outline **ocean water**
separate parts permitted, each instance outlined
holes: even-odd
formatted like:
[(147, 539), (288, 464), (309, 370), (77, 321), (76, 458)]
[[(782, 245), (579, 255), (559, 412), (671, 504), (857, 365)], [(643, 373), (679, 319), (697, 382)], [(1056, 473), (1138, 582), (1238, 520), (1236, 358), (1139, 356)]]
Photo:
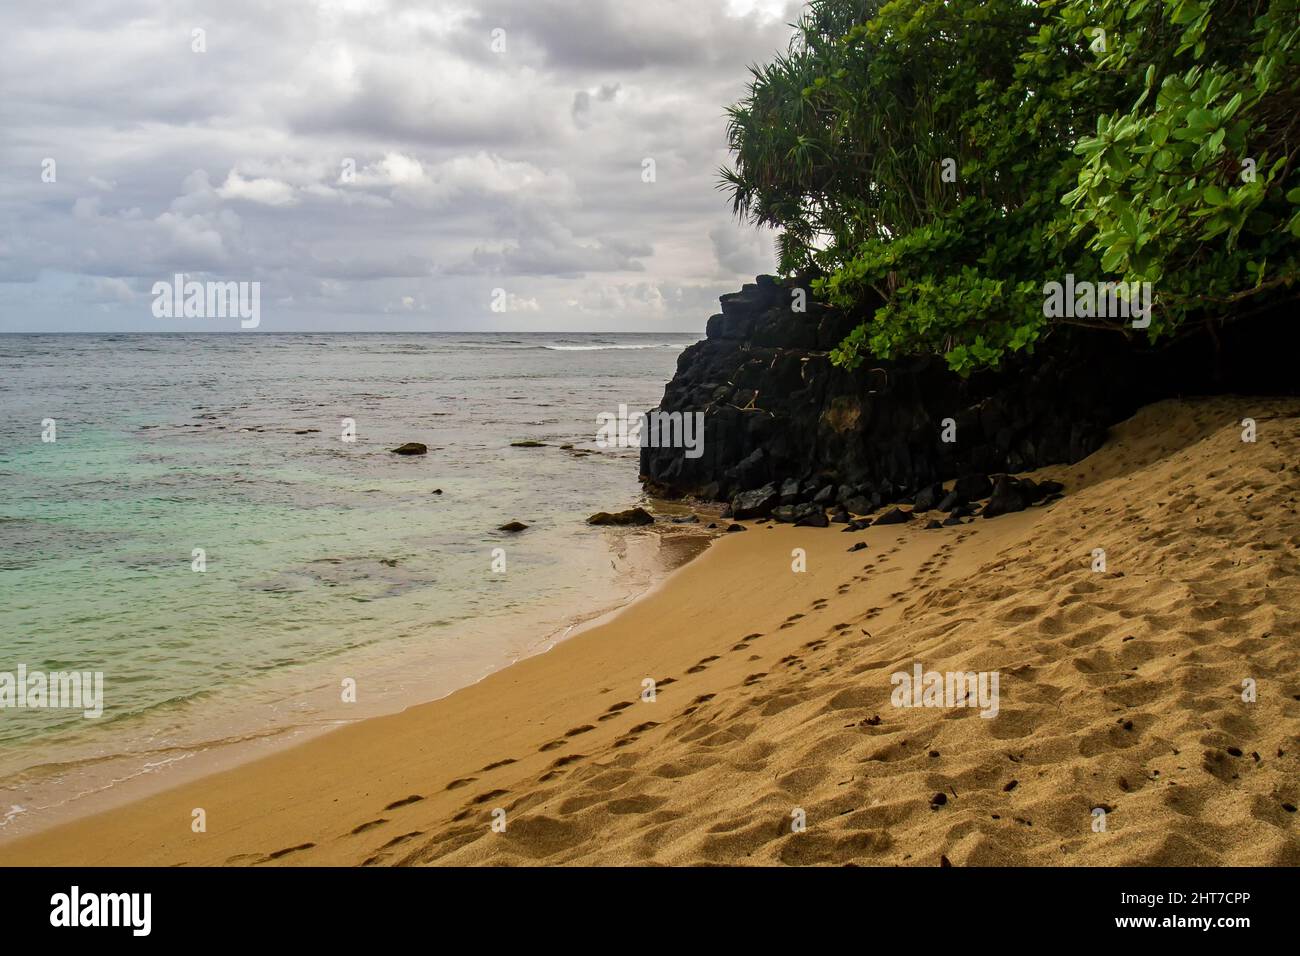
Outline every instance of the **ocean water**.
[[(553, 642), (574, 624), (625, 602), (699, 545), (699, 536), (587, 527), (585, 516), (638, 503), (637, 450), (595, 447), (597, 414), (654, 407), (690, 334), (436, 334), (8, 335), (0, 341), (0, 671), (99, 671), (104, 673), (104, 716), (89, 720), (73, 709), (0, 709), (0, 837), (13, 835), (90, 795), (235, 743), (282, 738), (444, 695)], [(404, 457), (388, 450), (408, 440), (428, 444), (427, 456)], [(495, 530), (513, 519), (531, 526), (516, 536)], [(41, 441), (45, 419), (55, 420), (56, 441)], [(346, 680), (356, 683), (356, 703), (343, 701)], [(343, 441), (345, 418), (355, 421), (355, 441)], [(194, 549), (203, 549), (206, 570), (194, 570)], [(544, 441), (545, 448), (510, 447), (519, 440)]]

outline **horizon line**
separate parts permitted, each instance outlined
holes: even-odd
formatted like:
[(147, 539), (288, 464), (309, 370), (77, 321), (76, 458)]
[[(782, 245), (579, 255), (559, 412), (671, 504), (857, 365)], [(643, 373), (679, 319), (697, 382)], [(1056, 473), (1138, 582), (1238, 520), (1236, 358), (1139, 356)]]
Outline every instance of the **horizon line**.
[(254, 335), (337, 334), (490, 335), (618, 335), (622, 334), (693, 335), (698, 333), (690, 331), (636, 330), (535, 330), (519, 331), (497, 330), (391, 330), (301, 330), (257, 331), (249, 330), (175, 331), (157, 332), (134, 330), (69, 331), (65, 330), (36, 331), (0, 330), (0, 335), (176, 335), (180, 336), (201, 335), (221, 335), (246, 336), (250, 331)]

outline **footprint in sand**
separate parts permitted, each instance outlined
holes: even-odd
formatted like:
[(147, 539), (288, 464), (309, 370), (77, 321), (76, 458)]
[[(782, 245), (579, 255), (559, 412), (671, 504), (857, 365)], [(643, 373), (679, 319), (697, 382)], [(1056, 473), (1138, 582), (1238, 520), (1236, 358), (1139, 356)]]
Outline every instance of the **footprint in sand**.
[(360, 824), (351, 830), (349, 835), (356, 835), (367, 831), (388, 822), (387, 818), (379, 818)]
[(700, 660), (697, 664), (687, 670), (687, 673), (696, 673), (706, 670), (708, 664), (719, 659), (718, 655), (713, 655)]
[(420, 795), (411, 795), (407, 797), (393, 802), (384, 807), (384, 810), (391, 810), (406, 806), (423, 800), (425, 798)]
[(477, 780), (477, 777), (468, 777), (466, 778), (460, 778), (452, 781), (446, 785), (445, 789), (449, 791), (463, 787)]
[(306, 850), (315, 847), (315, 843), (308, 842), (275, 851), (262, 858), (259, 862), (267, 862), (281, 858), (289, 854)]
[(631, 705), (629, 704), (621, 704), (623, 705), (618, 705), (613, 709), (609, 710), (597, 718), (598, 722), (603, 722), (618, 717), (622, 715), (622, 708)]

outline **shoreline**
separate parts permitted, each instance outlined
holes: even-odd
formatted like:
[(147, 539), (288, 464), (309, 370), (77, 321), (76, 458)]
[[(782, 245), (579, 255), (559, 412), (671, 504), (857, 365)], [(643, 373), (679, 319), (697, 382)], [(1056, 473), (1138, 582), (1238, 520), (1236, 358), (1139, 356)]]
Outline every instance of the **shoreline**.
[[(570, 762), (579, 737), (584, 751), (597, 738), (616, 748), (620, 730), (649, 722), (631, 708), (676, 709), (686, 702), (677, 687), (702, 660), (700, 638), (713, 648), (718, 638), (711, 626), (687, 633), (688, 622), (706, 620), (720, 593), (739, 594), (761, 617), (753, 626), (780, 632), (794, 596), (823, 592), (827, 573), (840, 575), (862, 565), (859, 556), (840, 547), (865, 538), (877, 549), (906, 551), (897, 568), (914, 570), (926, 561), (939, 539), (920, 539), (916, 528), (880, 527), (852, 537), (831, 529), (748, 524), (748, 532), (724, 536), (640, 598), (542, 653), (525, 658), (447, 696), (389, 715), (363, 719), (282, 750), (100, 813), (0, 844), (0, 864), (81, 865), (363, 864), (394, 861), (375, 858), (387, 840), (342, 840), (380, 830), (405, 807), (453, 813), (473, 785), (485, 791), (470, 797), (488, 826), (494, 798), (504, 800), (509, 790), (482, 781), (527, 769), (545, 776)], [(830, 567), (792, 578), (792, 589), (775, 591), (755, 572), (778, 561), (785, 566), (795, 545), (836, 554)], [(992, 543), (1010, 539), (1040, 516), (1024, 513), (974, 529), (975, 541)], [(656, 701), (593, 711), (593, 696), (607, 708), (637, 700), (646, 677), (656, 680)], [(209, 822), (206, 834), (190, 833), (190, 814), (203, 806)], [(735, 653), (731, 665), (743, 679), (752, 662)], [(973, 533), (963, 526), (940, 535), (946, 540)], [(897, 619), (899, 607), (885, 613), (883, 621)], [(358, 818), (351, 832), (342, 824), (353, 816)], [(787, 646), (770, 644), (768, 656)]]
[[(1065, 482), (1066, 498), (1017, 513), (933, 530), (916, 521), (859, 531), (756, 524), (723, 538), (617, 614), (443, 699), (343, 727), (294, 747), (125, 806), (0, 846), (5, 865), (637, 865), (641, 864), (1092, 865), (1296, 865), (1300, 861), (1295, 812), (1300, 711), (1292, 701), (1300, 600), (1294, 542), (1300, 539), (1292, 473), (1300, 454), (1300, 407), (1294, 400), (1234, 399), (1157, 403), (1116, 429), (1104, 449), (1077, 464), (1035, 473)], [(916, 663), (935, 671), (1000, 672), (1002, 700), (992, 720), (972, 708), (892, 707), (891, 675)], [(1243, 444), (1237, 423), (1247, 413), (1261, 424), (1258, 445)], [(1258, 679), (1258, 702), (1239, 700), (1241, 674)], [(1094, 547), (1108, 551), (1109, 570), (1090, 568)], [(808, 569), (793, 573), (793, 550), (804, 549)], [(1092, 828), (1098, 807), (1109, 815), (1105, 831)], [(195, 811), (204, 813), (205, 831), (190, 828)], [(807, 832), (790, 829), (802, 812)]]
[[(67, 780), (59, 774), (86, 768), (91, 776), (88, 788), (40, 806), (9, 805), (0, 810), (0, 859), (6, 845), (128, 805), (186, 784), (263, 759), (354, 724), (398, 713), (443, 699), (534, 656), (544, 654), (601, 621), (611, 617), (661, 586), (668, 577), (707, 549), (718, 534), (699, 531), (683, 531), (668, 523), (630, 532), (655, 543), (633, 566), (649, 578), (644, 586), (623, 595), (599, 610), (579, 610), (577, 604), (562, 613), (561, 620), (539, 637), (529, 637), (520, 623), (507, 626), (520, 629), (521, 651), (433, 696), (409, 688), (385, 698), (382, 703), (352, 718), (328, 719), (320, 712), (308, 723), (292, 723), (148, 750), (40, 762), (20, 769), (14, 776), (36, 775), (36, 792), (58, 791)], [(379, 673), (396, 671), (400, 667), (390, 660)], [(628, 533), (616, 528), (612, 533), (625, 539)], [(468, 640), (480, 631), (467, 629)], [(283, 681), (289, 676), (281, 673), (274, 678)], [(323, 667), (318, 661), (305, 667)]]

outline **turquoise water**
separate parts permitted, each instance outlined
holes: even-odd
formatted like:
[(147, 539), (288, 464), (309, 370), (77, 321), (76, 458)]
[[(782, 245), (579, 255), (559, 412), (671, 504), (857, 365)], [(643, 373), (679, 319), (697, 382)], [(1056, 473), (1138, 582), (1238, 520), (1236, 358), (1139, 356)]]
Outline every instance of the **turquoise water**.
[[(654, 406), (689, 335), (597, 335), (244, 335), (0, 336), (0, 596), (0, 669), (103, 671), (104, 715), (92, 721), (71, 710), (0, 709), (0, 819), (12, 822), (31, 812), (222, 743), (348, 720), (442, 695), (552, 641), (572, 621), (603, 612), (650, 584), (673, 560), (655, 533), (588, 528), (582, 520), (593, 511), (627, 507), (640, 500), (635, 449), (596, 449), (594, 441), (598, 413)], [(429, 455), (403, 458), (387, 450), (407, 440), (427, 443)], [(346, 678), (357, 681), (357, 703), (344, 702), (340, 687)], [(520, 536), (494, 530), (512, 519), (531, 526)], [(56, 420), (57, 441), (40, 440), (44, 419)], [(356, 441), (343, 441), (343, 419), (355, 420)], [(495, 548), (504, 548), (506, 571), (492, 570)], [(192, 570), (195, 548), (206, 553), (206, 571)], [(525, 438), (547, 443), (542, 449), (509, 447)]]

